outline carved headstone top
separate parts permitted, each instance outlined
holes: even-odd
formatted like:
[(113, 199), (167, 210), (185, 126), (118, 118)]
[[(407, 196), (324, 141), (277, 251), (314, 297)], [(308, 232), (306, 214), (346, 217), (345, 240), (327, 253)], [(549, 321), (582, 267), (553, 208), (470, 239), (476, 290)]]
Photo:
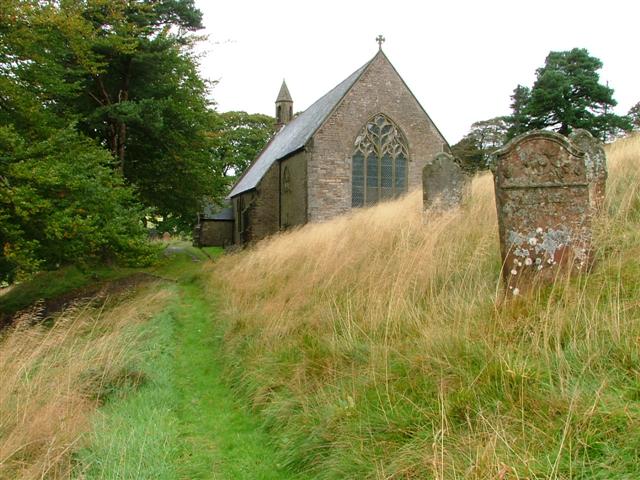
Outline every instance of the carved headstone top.
[(510, 292), (515, 295), (529, 288), (538, 281), (554, 281), (560, 268), (576, 271), (589, 268), (591, 261), (591, 214), (585, 153), (564, 136), (552, 132), (536, 131), (515, 138), (508, 145), (494, 153), (495, 163), (494, 177), (504, 279)]
[(606, 155), (603, 145), (598, 139), (594, 137), (587, 130), (577, 129), (571, 133), (569, 137), (572, 143), (576, 145), (579, 149), (585, 152), (585, 160), (587, 179), (590, 185), (589, 189), (591, 206), (597, 209), (601, 208), (603, 204), (606, 188), (606, 181), (608, 177)]
[(496, 159), (502, 159), (501, 165), (496, 165), (496, 170), (499, 175), (501, 188), (522, 188), (531, 187), (535, 188), (574, 185), (586, 185), (587, 181), (584, 157), (584, 153), (569, 142), (567, 138), (557, 133), (545, 131), (535, 131), (515, 138), (504, 147), (494, 153)]
[(442, 209), (447, 209), (456, 207), (461, 203), (465, 188), (468, 182), (468, 178), (457, 163), (452, 155), (444, 152), (437, 153), (432, 162), (425, 165), (423, 169), (423, 192), (424, 210), (434, 207)]

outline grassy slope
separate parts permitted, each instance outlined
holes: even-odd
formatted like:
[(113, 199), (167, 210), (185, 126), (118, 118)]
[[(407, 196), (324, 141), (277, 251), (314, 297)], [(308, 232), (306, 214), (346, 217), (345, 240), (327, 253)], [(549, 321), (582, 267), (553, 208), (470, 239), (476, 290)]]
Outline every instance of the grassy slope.
[[(58, 478), (161, 479), (191, 478), (244, 479), (282, 479), (291, 477), (275, 464), (275, 456), (263, 431), (253, 418), (235, 403), (232, 392), (222, 383), (219, 366), (214, 357), (220, 341), (213, 333), (212, 298), (204, 298), (199, 276), (202, 266), (190, 257), (205, 257), (188, 247), (187, 254), (166, 259), (148, 272), (177, 282), (163, 281), (137, 286), (127, 295), (72, 307), (46, 325), (32, 325), (26, 316), (15, 327), (0, 333), (0, 479)], [(75, 285), (75, 280), (59, 273), (63, 285)], [(210, 249), (208, 254), (220, 253)]]
[(50, 272), (42, 272), (29, 281), (13, 286), (0, 296), (0, 315), (10, 315), (33, 304), (37, 300), (49, 300), (100, 282), (112, 281), (131, 274), (134, 269), (120, 268), (100, 267), (83, 271), (76, 267), (70, 267)]
[(500, 263), (492, 185), (489, 175), (475, 179), (471, 198), (459, 212), (421, 219), (420, 194), (266, 240), (251, 250), (224, 259), (212, 269), (212, 289), (226, 284), (228, 326), (225, 332), (225, 355), (230, 375), (266, 421), (284, 453), (282, 461), (321, 479), (358, 478), (636, 478), (640, 468), (640, 267), (637, 261), (640, 250), (640, 136), (611, 146), (607, 209), (594, 220), (598, 265), (591, 275), (558, 283), (534, 296), (500, 305)]
[(201, 266), (188, 261), (181, 266), (171, 265), (167, 273), (182, 273), (173, 289), (175, 296), (169, 307), (144, 327), (146, 339), (138, 350), (138, 366), (148, 380), (138, 391), (101, 409), (99, 419), (90, 438), (90, 445), (80, 452), (78, 472), (82, 471), (86, 478), (125, 479), (143, 478), (154, 479), (198, 478), (235, 479), (278, 479), (291, 478), (275, 464), (275, 456), (259, 424), (234, 402), (233, 395), (222, 380), (214, 354), (219, 347), (219, 339), (213, 332), (212, 298), (204, 298), (198, 274)]
[(150, 316), (162, 309), (167, 300), (167, 292), (153, 285), (142, 288), (132, 297), (106, 299), (96, 308), (80, 305), (69, 308), (53, 322), (31, 324), (30, 317), (24, 317), (12, 328), (0, 332), (0, 376), (2, 383), (0, 390), (0, 479), (67, 478), (72, 468), (71, 452), (81, 445), (83, 435), (90, 429), (89, 418), (99, 405), (117, 391), (131, 389), (144, 378), (130, 361), (139, 339), (138, 325), (144, 324)]

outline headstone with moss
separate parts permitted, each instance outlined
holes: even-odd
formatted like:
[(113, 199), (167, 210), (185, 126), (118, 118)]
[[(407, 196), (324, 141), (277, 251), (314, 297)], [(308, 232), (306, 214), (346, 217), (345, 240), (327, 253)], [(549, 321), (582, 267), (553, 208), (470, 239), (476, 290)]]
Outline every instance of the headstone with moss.
[(454, 208), (460, 205), (467, 185), (469, 181), (468, 177), (462, 170), (452, 155), (444, 152), (437, 153), (432, 162), (425, 165), (423, 169), (423, 204), (425, 210), (431, 209), (444, 210)]
[(592, 252), (591, 209), (588, 173), (585, 161), (586, 153), (562, 135), (545, 131), (536, 131), (517, 137), (495, 153), (494, 178), (502, 263), (502, 275), (509, 293), (515, 296), (528, 290), (537, 283), (554, 281), (561, 272), (575, 273), (590, 268)]

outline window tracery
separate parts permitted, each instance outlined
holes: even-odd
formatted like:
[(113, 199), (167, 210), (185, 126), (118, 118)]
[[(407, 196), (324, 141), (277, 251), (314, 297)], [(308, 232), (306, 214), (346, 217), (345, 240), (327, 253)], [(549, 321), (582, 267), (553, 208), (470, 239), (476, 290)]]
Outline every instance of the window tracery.
[(352, 207), (358, 207), (374, 204), (381, 200), (394, 198), (406, 192), (408, 172), (407, 164), (408, 158), (408, 148), (406, 139), (395, 123), (384, 114), (380, 113), (370, 119), (356, 138), (352, 158)]

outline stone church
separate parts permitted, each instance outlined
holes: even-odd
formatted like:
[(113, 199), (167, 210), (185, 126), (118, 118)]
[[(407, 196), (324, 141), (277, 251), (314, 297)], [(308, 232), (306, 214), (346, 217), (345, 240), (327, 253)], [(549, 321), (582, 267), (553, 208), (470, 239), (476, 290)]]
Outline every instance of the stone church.
[(323, 221), (357, 208), (394, 198), (421, 186), (422, 168), (438, 153), (450, 149), (445, 139), (383, 52), (380, 48), (375, 56), (300, 114), (293, 118), (293, 101), (284, 81), (276, 102), (278, 132), (233, 187), (229, 195), (233, 211), (233, 243), (240, 244), (256, 241), (279, 231), (311, 222)]

